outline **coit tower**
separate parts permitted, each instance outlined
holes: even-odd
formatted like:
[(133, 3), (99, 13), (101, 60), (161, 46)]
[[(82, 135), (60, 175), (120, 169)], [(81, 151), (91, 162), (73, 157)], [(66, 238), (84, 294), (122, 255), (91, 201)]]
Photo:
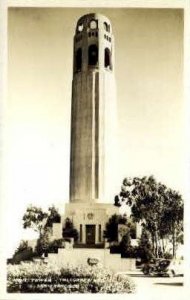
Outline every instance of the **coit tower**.
[(117, 174), (116, 168), (117, 164), (116, 146), (117, 148), (116, 135), (117, 122), (116, 115), (116, 94), (114, 72), (114, 39), (111, 24), (108, 18), (100, 14), (88, 14), (83, 16), (78, 20), (74, 37), (73, 66), (72, 97), (71, 130), (71, 145), (70, 168), (70, 202), (77, 203), (92, 203), (109, 201), (113, 201), (114, 194), (119, 191), (116, 189), (117, 183), (115, 178)]

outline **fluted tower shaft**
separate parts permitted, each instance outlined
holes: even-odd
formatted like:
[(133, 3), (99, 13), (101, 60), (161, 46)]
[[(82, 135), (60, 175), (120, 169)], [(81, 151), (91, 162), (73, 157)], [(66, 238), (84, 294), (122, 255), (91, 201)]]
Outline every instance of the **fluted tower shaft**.
[(108, 195), (110, 191), (106, 181), (110, 184), (114, 176), (111, 173), (110, 164), (114, 164), (114, 159), (116, 159), (113, 154), (115, 143), (116, 105), (115, 80), (114, 77), (114, 39), (110, 22), (105, 16), (97, 14), (89, 14), (80, 18), (78, 21), (74, 38), (73, 67), (72, 96), (71, 136), (70, 186), (70, 202), (95, 202), (99, 200), (103, 201)]

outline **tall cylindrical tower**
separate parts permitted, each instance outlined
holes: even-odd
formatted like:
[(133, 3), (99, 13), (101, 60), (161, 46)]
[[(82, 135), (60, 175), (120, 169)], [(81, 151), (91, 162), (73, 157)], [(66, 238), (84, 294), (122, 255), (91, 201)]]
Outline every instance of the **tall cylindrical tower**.
[(114, 176), (115, 172), (115, 163), (117, 159), (115, 155), (116, 136), (115, 132), (116, 124), (116, 98), (114, 72), (114, 39), (110, 22), (105, 16), (98, 14), (88, 14), (80, 18), (77, 23), (74, 39), (72, 95), (71, 137), (70, 185), (70, 202), (78, 202), (93, 203), (99, 200), (104, 201), (113, 194), (112, 191), (115, 185)]

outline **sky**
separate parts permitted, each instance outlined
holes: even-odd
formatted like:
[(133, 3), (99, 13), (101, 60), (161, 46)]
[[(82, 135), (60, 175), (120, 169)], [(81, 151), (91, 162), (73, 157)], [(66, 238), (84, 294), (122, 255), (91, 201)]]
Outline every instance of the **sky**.
[[(183, 10), (167, 9), (131, 9), (43, 8), (10, 8), (8, 16), (8, 89), (6, 131), (6, 147), (4, 188), (6, 196), (6, 206), (9, 210), (11, 221), (7, 220), (6, 226), (8, 235), (14, 230), (14, 236), (7, 244), (7, 249), (13, 249), (22, 235), (22, 216), (26, 208), (30, 203), (44, 208), (53, 204), (63, 210), (65, 202), (69, 201), (70, 112), (71, 108), (71, 94), (73, 51), (73, 38), (77, 20), (84, 14), (91, 12), (98, 12), (107, 16), (111, 20), (115, 42), (115, 75), (117, 91), (118, 143), (118, 153), (116, 158), (118, 162), (118, 182), (120, 186), (124, 177), (143, 176), (154, 175), (156, 179), (177, 190), (183, 194), (184, 184), (184, 118), (183, 83)], [(114, 199), (109, 199), (111, 204)]]

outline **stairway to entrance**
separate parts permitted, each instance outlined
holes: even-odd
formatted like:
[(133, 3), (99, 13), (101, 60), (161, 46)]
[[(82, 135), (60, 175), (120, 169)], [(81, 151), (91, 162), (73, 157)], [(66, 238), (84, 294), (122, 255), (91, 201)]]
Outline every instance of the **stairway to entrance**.
[(113, 271), (113, 272), (128, 271), (135, 270), (136, 268), (136, 259), (121, 258), (121, 254), (111, 254), (109, 250), (110, 249), (102, 249), (88, 248), (84, 247), (86, 248), (80, 248), (58, 249), (58, 253), (56, 254), (48, 254), (48, 262), (55, 264), (59, 266), (67, 267), (70, 265), (75, 267), (83, 265), (83, 266), (88, 265), (88, 259), (98, 259), (98, 260), (104, 267), (109, 269)]
[(75, 244), (74, 243), (73, 248), (87, 248), (90, 249), (88, 248), (95, 249), (103, 249), (104, 247), (104, 243), (100, 243), (102, 244)]

